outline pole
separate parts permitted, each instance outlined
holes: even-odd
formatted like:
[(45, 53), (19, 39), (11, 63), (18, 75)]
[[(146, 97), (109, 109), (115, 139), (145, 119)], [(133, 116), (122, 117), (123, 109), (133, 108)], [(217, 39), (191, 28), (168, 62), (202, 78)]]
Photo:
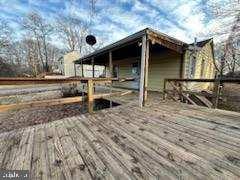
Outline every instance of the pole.
[(95, 69), (94, 65), (95, 67), (94, 63), (94, 59), (93, 56), (91, 62), (92, 60), (92, 76), (94, 79), (95, 75)]
[(109, 77), (112, 78), (113, 67), (112, 58), (112, 51), (110, 51), (109, 54)]
[(145, 34), (142, 38), (141, 62), (141, 66), (140, 83), (139, 100), (139, 106), (142, 107), (144, 106), (147, 98), (147, 89), (148, 73), (148, 69), (149, 51), (149, 42), (146, 35)]

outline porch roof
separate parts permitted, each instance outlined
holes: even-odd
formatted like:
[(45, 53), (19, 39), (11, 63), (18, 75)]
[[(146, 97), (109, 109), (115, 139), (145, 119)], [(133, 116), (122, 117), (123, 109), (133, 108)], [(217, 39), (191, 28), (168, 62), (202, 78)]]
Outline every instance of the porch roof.
[(182, 41), (167, 35), (163, 33), (157, 31), (150, 28), (146, 28), (125, 38), (118, 41), (114, 43), (104, 47), (89, 54), (75, 61), (75, 63), (80, 63), (82, 59), (83, 61), (88, 60), (93, 57), (95, 57), (105, 53), (109, 51), (113, 51), (120, 48), (131, 44), (140, 40), (144, 35), (148, 35), (148, 37), (153, 43), (157, 43), (166, 47), (182, 53), (183, 48), (188, 45), (188, 44)]

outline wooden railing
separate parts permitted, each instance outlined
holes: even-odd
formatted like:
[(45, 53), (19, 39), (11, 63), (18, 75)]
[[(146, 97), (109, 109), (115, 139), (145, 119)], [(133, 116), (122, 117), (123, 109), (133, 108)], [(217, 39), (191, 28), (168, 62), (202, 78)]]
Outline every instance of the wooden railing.
[[(230, 79), (165, 79), (164, 82), (164, 100), (168, 97), (174, 100), (175, 101), (179, 100), (179, 101), (187, 103), (196, 105), (196, 104), (189, 96), (190, 94), (194, 95), (198, 98), (199, 98), (202, 103), (206, 106), (210, 107), (217, 108), (218, 106), (219, 99), (223, 96), (221, 92), (221, 89), (224, 83), (235, 83), (239, 84), (240, 82), (240, 78), (232, 78)], [(206, 94), (207, 93), (204, 94), (200, 92), (194, 92), (185, 85), (185, 84), (189, 83), (213, 83), (210, 93)], [(209, 100), (205, 98), (202, 96), (207, 96), (211, 98), (211, 102), (207, 101)], [(171, 89), (166, 88), (169, 84), (171, 87)]]
[[(121, 92), (118, 92), (112, 93), (111, 89), (112, 85), (112, 81), (121, 81), (119, 82), (131, 80), (129, 79), (105, 78), (79, 78), (74, 78), (51, 79), (39, 78), (0, 78), (0, 85), (18, 85), (16, 86), (31, 84), (52, 84), (73, 83), (80, 83), (84, 84), (84, 87), (88, 87), (86, 89), (87, 96), (86, 97), (83, 93), (82, 96), (70, 97), (55, 99), (44, 100), (38, 101), (24, 102), (13, 104), (0, 105), (0, 112), (15, 109), (23, 108), (36, 107), (47, 106), (63, 104), (67, 104), (85, 101), (86, 99), (88, 102), (90, 111), (92, 111), (94, 98), (95, 99), (97, 99), (121, 94)], [(111, 88), (109, 93), (105, 93), (95, 94), (95, 86), (100, 84), (103, 85), (107, 85)]]

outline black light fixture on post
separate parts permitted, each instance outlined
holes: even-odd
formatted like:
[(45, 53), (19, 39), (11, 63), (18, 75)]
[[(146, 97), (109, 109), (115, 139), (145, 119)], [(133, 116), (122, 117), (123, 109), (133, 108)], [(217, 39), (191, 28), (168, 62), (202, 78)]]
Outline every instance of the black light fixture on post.
[[(87, 35), (86, 38), (86, 43), (89, 45), (95, 50), (93, 47), (94, 43), (95, 45), (97, 41), (96, 40), (95, 36), (94, 36), (90, 34), (91, 35)], [(94, 79), (94, 70), (95, 72), (94, 67), (94, 59), (93, 57), (91, 61), (92, 65), (93, 77)]]
[(90, 46), (94, 46), (92, 45), (96, 44), (97, 40), (96, 42), (96, 37), (92, 35), (87, 35), (86, 38), (87, 45), (88, 43)]

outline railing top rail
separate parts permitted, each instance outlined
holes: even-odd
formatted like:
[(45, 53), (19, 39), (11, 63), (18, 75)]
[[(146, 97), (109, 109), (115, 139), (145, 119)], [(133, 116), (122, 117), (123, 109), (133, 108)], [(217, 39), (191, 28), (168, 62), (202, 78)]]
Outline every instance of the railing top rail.
[(181, 82), (214, 82), (218, 81), (226, 83), (240, 83), (240, 78), (232, 78), (216, 79), (176, 79), (172, 78), (174, 79), (165, 79), (165, 81), (169, 81), (170, 83), (170, 81)]
[(17, 85), (34, 84), (48, 84), (61, 83), (78, 82), (86, 83), (87, 82), (90, 80), (97, 82), (104, 82), (116, 80), (115, 78), (80, 78), (76, 77), (70, 78), (35, 78), (7, 78), (3, 77), (5, 78), (0, 78), (0, 85)]
[(99, 78), (83, 77), (79, 77), (61, 78), (16, 78), (0, 77), (0, 85), (17, 85), (36, 84), (53, 84), (62, 83), (79, 82), (86, 83), (90, 80), (97, 83), (97, 82), (101, 83), (101, 82), (122, 81), (130, 81), (133, 79), (131, 78)]

